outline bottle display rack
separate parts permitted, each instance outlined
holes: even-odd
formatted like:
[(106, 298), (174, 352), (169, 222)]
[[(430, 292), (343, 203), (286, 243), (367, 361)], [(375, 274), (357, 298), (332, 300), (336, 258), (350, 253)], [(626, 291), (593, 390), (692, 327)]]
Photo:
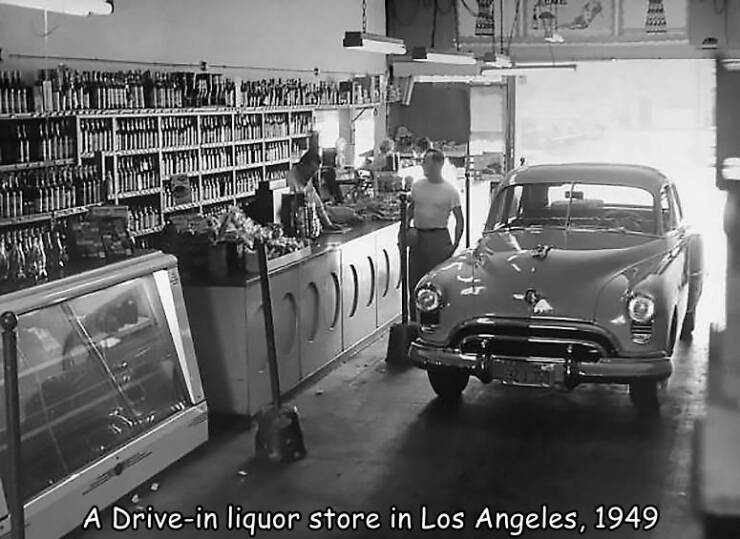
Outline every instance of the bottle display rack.
[[(0, 114), (0, 229), (84, 213), (90, 205), (104, 203), (126, 204), (130, 209), (130, 225), (135, 236), (142, 236), (160, 231), (168, 214), (185, 211), (204, 211), (220, 204), (232, 204), (254, 195), (260, 182), (281, 180), (307, 147), (314, 122), (315, 106), (287, 107), (183, 109), (94, 110)], [(178, 204), (173, 203), (171, 184), (172, 177), (184, 174), (190, 178), (191, 202)], [(44, 189), (40, 207), (30, 207), (21, 200), (21, 194), (27, 187)], [(79, 170), (85, 170), (84, 178), (79, 180)]]

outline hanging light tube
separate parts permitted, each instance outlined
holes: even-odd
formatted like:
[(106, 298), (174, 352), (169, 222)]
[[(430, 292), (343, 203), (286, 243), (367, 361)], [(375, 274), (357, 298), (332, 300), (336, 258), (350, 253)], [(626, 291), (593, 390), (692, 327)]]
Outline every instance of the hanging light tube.
[(545, 37), (545, 41), (552, 44), (557, 44), (564, 43), (565, 41), (564, 37), (560, 34), (556, 32), (551, 35)]
[(496, 68), (508, 68), (512, 67), (512, 62), (511, 58), (503, 54), (497, 53), (489, 53), (491, 52), (485, 54), (483, 60), (483, 65)]
[(405, 44), (403, 40), (380, 35), (365, 33), (357, 31), (347, 31), (344, 36), (343, 47), (360, 51), (387, 54), (405, 55), (407, 51)]
[(483, 69), (483, 74), (490, 77), (511, 76), (518, 76), (527, 75), (552, 71), (577, 71), (577, 64), (573, 63), (552, 63), (548, 64), (517, 64), (511, 68), (491, 69)]
[(100, 15), (110, 15), (113, 11), (113, 5), (112, 1), (106, 0), (0, 0), (0, 4), (10, 5), (20, 7), (77, 16)]
[(438, 51), (431, 49), (427, 49), (423, 47), (418, 47), (413, 49), (412, 54), (412, 60), (420, 62), (425, 62), (445, 64), (466, 65), (472, 65), (476, 64), (476, 59), (472, 54), (453, 52)]

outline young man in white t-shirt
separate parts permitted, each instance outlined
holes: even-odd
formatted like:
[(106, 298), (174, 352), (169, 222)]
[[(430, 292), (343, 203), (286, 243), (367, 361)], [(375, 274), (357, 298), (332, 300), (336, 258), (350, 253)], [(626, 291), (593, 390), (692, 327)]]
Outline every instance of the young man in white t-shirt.
[[(421, 278), (427, 273), (450, 257), (456, 250), (462, 237), (464, 228), (464, 219), (461, 207), (459, 193), (456, 187), (444, 179), (442, 173), (445, 157), (441, 151), (433, 149), (426, 152), (423, 163), (425, 177), (412, 183), (411, 200), (408, 213), (409, 224), (413, 220), (413, 229), (409, 229), (407, 240), (409, 247), (409, 290), (413, 291)], [(456, 222), (454, 243), (450, 238), (449, 227), (450, 213), (454, 215)], [(412, 297), (410, 302), (410, 314), (415, 317), (415, 302)]]

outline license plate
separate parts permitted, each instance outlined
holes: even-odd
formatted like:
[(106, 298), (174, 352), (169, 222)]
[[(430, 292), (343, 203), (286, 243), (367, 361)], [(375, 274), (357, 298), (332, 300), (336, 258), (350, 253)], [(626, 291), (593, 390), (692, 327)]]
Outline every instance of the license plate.
[(522, 361), (515, 361), (495, 360), (493, 363), (493, 377), (504, 384), (513, 385), (539, 387), (552, 387), (556, 386), (564, 380), (562, 367), (556, 364), (534, 363)]

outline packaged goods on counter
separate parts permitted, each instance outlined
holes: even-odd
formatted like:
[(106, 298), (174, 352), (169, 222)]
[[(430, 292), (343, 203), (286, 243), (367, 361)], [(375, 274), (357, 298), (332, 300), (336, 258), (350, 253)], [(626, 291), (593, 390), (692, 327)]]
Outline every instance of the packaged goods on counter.
[(278, 267), (288, 262), (286, 256), (292, 260), (305, 256), (310, 249), (307, 241), (286, 235), (280, 224), (261, 225), (246, 216), (240, 208), (232, 207), (219, 214), (206, 216), (196, 215), (172, 216), (165, 230), (165, 249), (178, 256), (181, 269), (186, 278), (193, 276), (208, 279), (217, 279), (254, 273), (258, 271), (255, 243), (259, 240), (266, 244), (269, 267)]
[(126, 206), (107, 206), (91, 208), (84, 221), (72, 224), (70, 228), (70, 254), (73, 259), (80, 260), (90, 259), (113, 260), (125, 258), (134, 255), (134, 244), (129, 232), (128, 221), (130, 209)]

